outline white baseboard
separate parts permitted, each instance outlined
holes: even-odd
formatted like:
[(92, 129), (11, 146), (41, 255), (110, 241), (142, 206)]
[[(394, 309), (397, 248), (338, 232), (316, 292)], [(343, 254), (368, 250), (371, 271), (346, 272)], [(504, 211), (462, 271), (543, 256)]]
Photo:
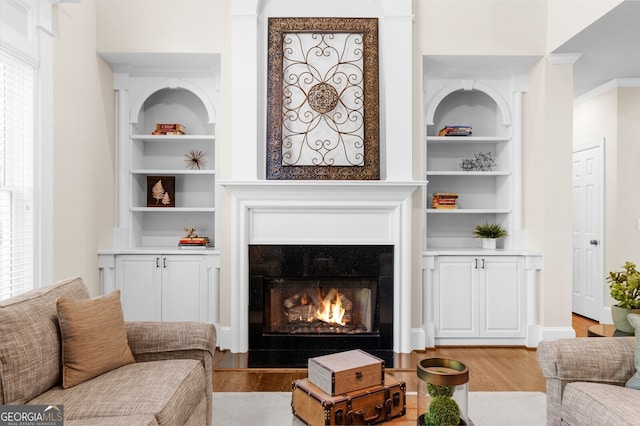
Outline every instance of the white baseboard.
[(562, 339), (567, 338), (576, 338), (575, 330), (571, 327), (542, 327), (540, 337), (540, 341), (550, 341)]
[(231, 330), (229, 326), (220, 326), (217, 330), (218, 334), (217, 345), (220, 350), (226, 350), (231, 348)]
[(412, 350), (424, 350), (426, 346), (426, 337), (425, 332), (423, 328), (412, 328), (411, 333), (411, 346)]

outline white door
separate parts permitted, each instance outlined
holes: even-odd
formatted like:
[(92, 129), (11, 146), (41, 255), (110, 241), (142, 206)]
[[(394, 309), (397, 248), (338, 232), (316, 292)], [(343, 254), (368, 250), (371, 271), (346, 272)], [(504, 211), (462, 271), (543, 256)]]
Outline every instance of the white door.
[(161, 321), (161, 255), (119, 255), (116, 259), (115, 273), (116, 288), (120, 289), (124, 318), (128, 321)]
[(603, 304), (604, 292), (606, 284), (603, 265), (604, 207), (603, 185), (604, 161), (604, 138), (591, 144), (575, 147), (573, 155), (573, 306), (574, 313), (599, 321)]
[(478, 337), (478, 314), (477, 309), (478, 275), (477, 271), (478, 259), (465, 256), (443, 256), (438, 259), (436, 266), (436, 273), (434, 291), (435, 304), (434, 308), (435, 338), (443, 338)]
[(480, 266), (483, 277), (479, 298), (480, 314), (480, 336), (500, 338), (525, 337), (524, 272), (524, 259), (519, 256), (487, 256), (480, 259)]
[(208, 322), (208, 298), (207, 273), (204, 256), (196, 255), (164, 255), (162, 261), (162, 321), (193, 321)]

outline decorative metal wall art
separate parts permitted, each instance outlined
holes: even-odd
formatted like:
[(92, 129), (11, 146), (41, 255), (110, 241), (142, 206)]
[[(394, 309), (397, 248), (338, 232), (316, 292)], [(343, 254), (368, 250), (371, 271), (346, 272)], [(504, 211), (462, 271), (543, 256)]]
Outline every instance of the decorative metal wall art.
[(267, 160), (267, 179), (379, 179), (379, 132), (377, 18), (270, 18), (268, 48)]

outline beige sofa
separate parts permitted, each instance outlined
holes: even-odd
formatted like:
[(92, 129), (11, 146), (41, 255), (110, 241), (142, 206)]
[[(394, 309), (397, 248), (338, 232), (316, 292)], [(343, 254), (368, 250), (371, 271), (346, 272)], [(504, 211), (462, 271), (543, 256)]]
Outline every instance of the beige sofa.
[(68, 299), (90, 299), (82, 279), (76, 278), (31, 291), (17, 297), (0, 302), (0, 404), (13, 405), (27, 404), (50, 405), (63, 405), (64, 425), (199, 425), (212, 424), (212, 362), (216, 341), (215, 329), (212, 325), (192, 322), (171, 323), (163, 322), (125, 322), (120, 334), (127, 340), (135, 361), (65, 389), (61, 382), (62, 369), (61, 330), (56, 302), (61, 297)]
[(634, 354), (636, 342), (634, 337), (592, 337), (589, 338), (566, 339), (548, 342), (541, 342), (537, 350), (539, 364), (546, 379), (547, 397), (547, 425), (560, 425), (619, 426), (640, 424), (640, 390), (623, 387), (636, 371), (634, 364)]

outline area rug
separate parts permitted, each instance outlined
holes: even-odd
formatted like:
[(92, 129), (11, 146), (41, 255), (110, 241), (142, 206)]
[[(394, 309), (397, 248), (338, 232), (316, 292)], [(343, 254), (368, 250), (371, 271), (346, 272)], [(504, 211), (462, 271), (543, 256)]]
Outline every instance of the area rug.
[[(269, 426), (299, 426), (305, 424), (292, 415), (291, 404), (291, 392), (213, 392), (213, 425), (218, 426), (248, 426), (252, 425)], [(474, 426), (546, 426), (546, 394), (539, 392), (469, 392), (469, 416)], [(414, 420), (406, 424), (416, 424)]]

